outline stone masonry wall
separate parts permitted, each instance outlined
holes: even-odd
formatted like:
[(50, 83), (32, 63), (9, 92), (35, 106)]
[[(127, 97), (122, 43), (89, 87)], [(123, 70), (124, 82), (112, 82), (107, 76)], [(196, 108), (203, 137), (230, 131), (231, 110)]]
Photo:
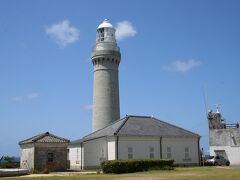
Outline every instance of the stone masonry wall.
[(230, 128), (228, 129), (210, 129), (209, 132), (209, 142), (210, 146), (239, 146), (240, 144), (240, 129), (238, 128)]
[[(67, 143), (37, 143), (35, 149), (35, 169), (39, 171), (43, 171), (46, 167), (49, 171), (63, 171), (67, 170), (68, 166), (67, 155)], [(48, 153), (53, 153), (53, 162), (48, 162)]]

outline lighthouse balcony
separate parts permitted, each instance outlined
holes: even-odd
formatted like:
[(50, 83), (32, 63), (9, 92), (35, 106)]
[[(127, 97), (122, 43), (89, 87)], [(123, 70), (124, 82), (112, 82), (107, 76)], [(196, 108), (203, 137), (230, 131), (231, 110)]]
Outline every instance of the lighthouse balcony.
[(111, 43), (107, 44), (109, 43), (100, 43), (92, 47), (92, 52), (97, 51), (107, 50), (120, 52), (120, 48), (118, 46), (114, 45)]

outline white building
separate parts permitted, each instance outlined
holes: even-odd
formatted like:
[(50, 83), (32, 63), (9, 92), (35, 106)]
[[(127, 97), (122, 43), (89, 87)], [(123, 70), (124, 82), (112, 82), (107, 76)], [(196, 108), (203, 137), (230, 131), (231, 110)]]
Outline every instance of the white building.
[(210, 155), (215, 156), (215, 155), (219, 155), (224, 157), (229, 160), (231, 165), (240, 165), (240, 132), (239, 125), (238, 123), (234, 124), (227, 124), (222, 117), (221, 113), (217, 110), (217, 112), (213, 114), (211, 110), (208, 114), (209, 130)]
[(71, 142), (69, 146), (68, 145), (69, 152), (68, 156), (70, 161), (70, 169), (74, 170), (91, 169), (98, 168), (102, 160), (131, 159), (152, 159), (167, 158), (174, 159), (175, 164), (194, 165), (199, 165), (199, 144), (200, 136), (187, 130), (181, 128), (162, 121), (152, 117), (144, 116), (126, 116), (126, 117), (111, 124), (82, 138), (82, 139)]

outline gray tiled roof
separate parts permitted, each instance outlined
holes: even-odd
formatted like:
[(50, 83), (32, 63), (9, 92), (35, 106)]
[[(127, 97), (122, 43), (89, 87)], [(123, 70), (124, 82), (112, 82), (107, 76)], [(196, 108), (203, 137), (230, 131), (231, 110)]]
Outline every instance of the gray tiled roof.
[(19, 142), (19, 145), (24, 144), (32, 143), (36, 142), (45, 143), (67, 143), (71, 142), (67, 139), (60, 137), (59, 137), (48, 132), (44, 132), (46, 133), (39, 134), (30, 138)]
[(116, 132), (121, 126), (125, 121), (123, 121), (127, 118), (126, 117), (124, 118), (119, 120), (105, 127), (90, 134), (85, 136), (81, 139), (73, 141), (71, 141), (71, 144), (77, 144), (81, 142), (96, 138), (100, 137), (111, 136), (115, 134)]
[(201, 137), (197, 134), (192, 132), (176, 126), (149, 116), (127, 116), (122, 119), (115, 122), (106, 127), (92, 133), (86, 136), (81, 139), (74, 141), (71, 142), (71, 144), (75, 144), (83, 142), (89, 140), (101, 137), (118, 135), (119, 136), (150, 136), (171, 137)]

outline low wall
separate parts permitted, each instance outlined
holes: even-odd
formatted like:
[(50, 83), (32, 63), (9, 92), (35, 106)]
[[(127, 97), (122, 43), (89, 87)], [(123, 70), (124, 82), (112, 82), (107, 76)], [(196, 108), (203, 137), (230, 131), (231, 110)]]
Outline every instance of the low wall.
[(29, 170), (25, 169), (0, 169), (0, 177), (4, 177), (17, 176), (25, 175), (29, 174)]

